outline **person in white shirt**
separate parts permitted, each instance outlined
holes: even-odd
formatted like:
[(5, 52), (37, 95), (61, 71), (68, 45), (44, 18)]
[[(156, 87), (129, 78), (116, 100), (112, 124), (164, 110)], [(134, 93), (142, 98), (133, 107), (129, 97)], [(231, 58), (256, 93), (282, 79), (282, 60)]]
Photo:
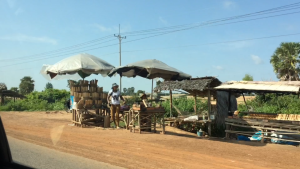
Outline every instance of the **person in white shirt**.
[(125, 101), (121, 94), (121, 93), (118, 89), (119, 86), (115, 83), (112, 84), (112, 89), (110, 90), (108, 94), (107, 101), (109, 104), (111, 108), (111, 117), (118, 129), (119, 127), (119, 120), (120, 104), (120, 99), (124, 101), (124, 103), (125, 105)]

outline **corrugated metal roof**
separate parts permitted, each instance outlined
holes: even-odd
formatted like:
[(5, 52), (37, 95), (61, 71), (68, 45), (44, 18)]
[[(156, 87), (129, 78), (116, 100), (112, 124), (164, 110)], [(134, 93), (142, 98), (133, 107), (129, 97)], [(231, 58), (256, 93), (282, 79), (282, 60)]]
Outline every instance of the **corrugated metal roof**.
[(267, 82), (257, 81), (259, 82), (251, 81), (242, 81), (238, 82), (236, 81), (233, 81), (225, 83), (217, 87), (214, 88), (217, 90), (227, 90), (246, 91), (255, 91), (274, 92), (283, 92), (294, 93), (298, 93), (300, 88), (300, 81), (288, 81), (282, 82), (284, 81), (276, 82)]

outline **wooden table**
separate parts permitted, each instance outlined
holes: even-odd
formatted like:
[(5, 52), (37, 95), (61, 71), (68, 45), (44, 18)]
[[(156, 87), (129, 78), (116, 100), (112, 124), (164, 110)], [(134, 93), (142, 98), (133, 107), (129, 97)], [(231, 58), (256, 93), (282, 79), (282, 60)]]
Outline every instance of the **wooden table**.
[[(101, 111), (98, 109), (73, 109), (71, 110), (72, 114), (72, 122), (75, 126), (79, 126), (81, 127), (89, 125), (100, 126), (104, 124), (104, 119), (102, 115), (98, 113)], [(95, 111), (94, 117), (89, 119), (86, 119), (86, 116), (89, 116), (91, 110), (93, 110)], [(92, 124), (89, 122), (94, 122), (92, 121), (97, 121), (97, 123)]]
[[(136, 128), (141, 134), (141, 131), (147, 129), (151, 129), (151, 131), (156, 132), (156, 128), (157, 118), (161, 116), (160, 127), (164, 128), (163, 129), (162, 134), (165, 134), (165, 124), (164, 117), (165, 111), (163, 110), (149, 110), (143, 111), (130, 109), (129, 111), (125, 111), (126, 121), (125, 123), (127, 131), (128, 130), (130, 130), (130, 132), (135, 132)], [(143, 120), (148, 121), (150, 121), (150, 124), (141, 122), (143, 121)], [(137, 121), (137, 126), (136, 124)]]

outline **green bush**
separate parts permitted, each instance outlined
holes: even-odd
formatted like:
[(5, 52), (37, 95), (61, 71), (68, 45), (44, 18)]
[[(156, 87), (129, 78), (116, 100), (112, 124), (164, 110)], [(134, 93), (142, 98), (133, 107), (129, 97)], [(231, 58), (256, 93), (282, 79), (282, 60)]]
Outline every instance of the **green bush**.
[(70, 95), (68, 91), (64, 90), (52, 89), (47, 89), (47, 90), (40, 92), (35, 91), (27, 95), (26, 94), (26, 99), (18, 100), (17, 99), (15, 103), (13, 100), (6, 100), (6, 101), (4, 105), (0, 106), (0, 111), (44, 111), (59, 110), (63, 110), (65, 102), (69, 99)]
[[(275, 94), (268, 94), (264, 95), (257, 95), (254, 100), (247, 101), (247, 106), (252, 107), (255, 112), (273, 113), (284, 114), (300, 114), (300, 100), (298, 96), (292, 95), (288, 95), (278, 96)], [(247, 109), (244, 104), (239, 104), (237, 108), (241, 111), (245, 111), (246, 113)]]
[[(189, 99), (185, 97), (180, 97), (176, 99), (173, 99), (173, 105), (175, 105), (183, 114), (184, 115), (192, 114), (194, 111), (194, 99)], [(197, 101), (197, 112), (207, 111), (208, 110), (207, 101), (201, 101), (199, 98)], [(163, 106), (166, 111), (165, 117), (170, 117), (170, 100), (165, 100), (167, 101), (162, 102), (162, 108)], [(172, 116), (177, 117), (178, 115), (177, 111), (173, 108), (172, 109)]]

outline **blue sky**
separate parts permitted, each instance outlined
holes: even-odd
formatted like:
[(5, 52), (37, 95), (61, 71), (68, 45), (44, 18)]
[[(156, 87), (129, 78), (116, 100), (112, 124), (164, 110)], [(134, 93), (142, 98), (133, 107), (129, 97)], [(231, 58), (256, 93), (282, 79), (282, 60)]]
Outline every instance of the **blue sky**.
[[(0, 82), (6, 83), (9, 88), (18, 86), (22, 77), (31, 76), (35, 81), (37, 91), (43, 90), (47, 81), (39, 72), (43, 64), (53, 64), (65, 58), (83, 52), (73, 51), (45, 56), (35, 56), (31, 59), (15, 59), (15, 58), (38, 54), (66, 47), (117, 33), (119, 24), (121, 24), (121, 33), (200, 22), (227, 17), (245, 14), (298, 2), (291, 0), (287, 1), (277, 0), (262, 0), (258, 1), (248, 0), (239, 1), (235, 0), (212, 0), (208, 1), (200, 0), (167, 0), (163, 1), (159, 0), (146, 1), (134, 0), (111, 0), (107, 1), (93, 0), (86, 1), (82, 0), (58, 0), (44, 1), (28, 0), (24, 1), (18, 0), (0, 0)], [(124, 44), (122, 46), (122, 65), (133, 62), (146, 59), (157, 59), (195, 77), (208, 76), (217, 76), (221, 81), (236, 80), (241, 80), (246, 73), (252, 74), (255, 80), (277, 80), (269, 61), (272, 54), (281, 42), (299, 42), (299, 35), (281, 37), (277, 38), (208, 45), (201, 44), (256, 38), (277, 35), (300, 33), (299, 14), (283, 16), (233, 24), (203, 27), (164, 35)], [(119, 66), (118, 44), (109, 47), (101, 48), (84, 52), (97, 56), (116, 66)], [(151, 88), (151, 81), (143, 78), (123, 78), (123, 87), (135, 87), (149, 92)], [(112, 83), (119, 82), (118, 77), (111, 78), (99, 76), (91, 76), (87, 79), (98, 79), (100, 84), (108, 91)], [(60, 81), (51, 81), (55, 88), (66, 89), (66, 80)], [(118, 43), (116, 39), (93, 47), (98, 47)], [(128, 36), (123, 42), (133, 40), (142, 37)], [(189, 47), (181, 47), (179, 46), (194, 45)], [(4, 63), (3, 59), (11, 59)], [(134, 52), (125, 51), (142, 50)], [(18, 63), (22, 64), (12, 65)]]

